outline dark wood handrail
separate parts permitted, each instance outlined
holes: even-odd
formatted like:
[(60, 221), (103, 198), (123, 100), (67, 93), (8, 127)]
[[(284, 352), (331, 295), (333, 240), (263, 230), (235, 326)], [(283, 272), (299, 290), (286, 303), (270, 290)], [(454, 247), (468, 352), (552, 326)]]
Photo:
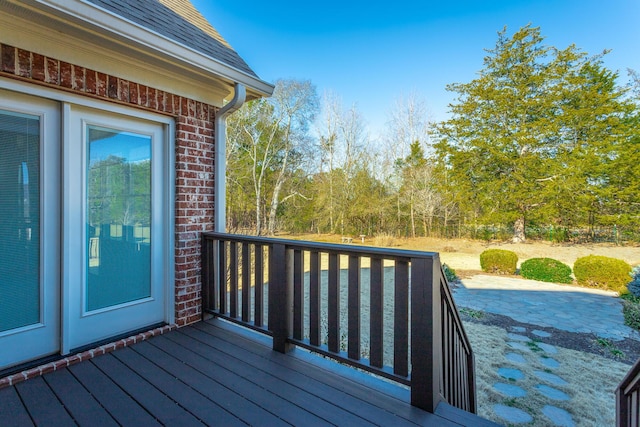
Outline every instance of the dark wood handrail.
[(640, 359), (638, 359), (617, 388), (616, 393), (616, 425), (619, 427), (636, 427), (640, 426)]
[[(409, 386), (413, 405), (432, 412), (442, 400), (469, 412), (476, 412), (475, 377), (473, 353), (444, 274), (437, 253), (365, 247), (204, 232), (202, 254), (203, 311), (272, 336), (274, 350), (285, 352), (293, 346), (299, 346)], [(369, 262), (369, 293), (363, 292), (363, 259)], [(361, 327), (368, 316), (368, 344), (362, 341)], [(393, 330), (385, 329), (385, 318), (393, 318)], [(385, 295), (385, 285), (392, 281), (393, 292)]]

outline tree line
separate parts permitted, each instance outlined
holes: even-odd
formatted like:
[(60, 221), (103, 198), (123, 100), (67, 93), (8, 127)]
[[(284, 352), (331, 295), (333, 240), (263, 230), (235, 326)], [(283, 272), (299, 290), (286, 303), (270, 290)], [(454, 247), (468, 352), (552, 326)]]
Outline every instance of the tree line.
[(630, 83), (621, 85), (619, 74), (604, 67), (603, 58), (608, 52), (590, 56), (573, 45), (561, 50), (545, 44), (539, 28), (528, 25), (509, 36), (505, 28), (499, 33), (495, 48), (488, 50), (478, 77), (467, 83), (453, 83), (446, 88), (456, 95), (450, 106), (450, 118), (436, 124), (430, 119), (424, 102), (414, 95), (398, 100), (382, 137), (373, 145), (356, 106), (345, 107), (336, 94), (326, 93), (320, 98), (310, 80), (278, 80), (272, 97), (249, 102), (228, 120), (227, 177), (227, 227), (232, 232), (271, 234), (281, 231), (365, 235), (440, 236), (477, 237), (477, 230), (508, 229), (514, 241), (522, 241), (542, 227), (556, 230), (555, 238), (565, 239), (569, 230), (594, 230), (601, 227), (614, 227), (617, 232), (638, 236), (640, 217), (640, 77), (630, 69)]

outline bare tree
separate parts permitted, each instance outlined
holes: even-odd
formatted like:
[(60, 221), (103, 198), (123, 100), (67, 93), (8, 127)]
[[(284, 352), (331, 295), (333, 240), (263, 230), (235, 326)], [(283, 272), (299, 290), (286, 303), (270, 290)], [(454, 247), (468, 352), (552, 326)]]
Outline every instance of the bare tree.
[(247, 179), (252, 183), (255, 214), (255, 228), (258, 235), (262, 234), (265, 224), (268, 232), (274, 234), (276, 226), (276, 213), (281, 202), (292, 196), (282, 194), (285, 183), (305, 151), (302, 146), (309, 140), (308, 128), (316, 113), (318, 104), (315, 88), (309, 81), (289, 80), (278, 80), (272, 98), (253, 101), (246, 104), (229, 119), (228, 143), (229, 145), (227, 163), (235, 162), (235, 168), (228, 167), (229, 175), (236, 173), (236, 177), (230, 177), (230, 181)]
[(278, 80), (272, 98), (275, 117), (277, 117), (282, 131), (282, 142), (279, 163), (279, 168), (276, 173), (276, 177), (270, 205), (268, 229), (269, 234), (274, 234), (276, 226), (276, 214), (280, 203), (287, 198), (293, 197), (295, 193), (288, 194), (281, 199), (281, 194), (284, 182), (290, 174), (293, 157), (302, 153), (302, 146), (308, 139), (308, 133), (309, 125), (314, 119), (318, 109), (318, 99), (315, 87), (310, 81), (286, 80)]

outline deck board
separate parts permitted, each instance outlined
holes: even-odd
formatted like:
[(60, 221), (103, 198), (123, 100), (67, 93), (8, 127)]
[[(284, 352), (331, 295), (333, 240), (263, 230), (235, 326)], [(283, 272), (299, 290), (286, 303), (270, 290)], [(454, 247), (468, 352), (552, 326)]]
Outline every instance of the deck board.
[[(294, 359), (278, 353), (252, 346), (251, 342), (241, 339), (230, 338), (233, 342), (234, 346), (216, 336), (194, 328), (184, 333), (212, 343), (229, 357), (231, 350), (243, 361), (258, 369), (260, 373), (252, 372), (251, 377), (263, 379), (263, 387), (269, 387), (269, 381), (276, 383), (272, 385), (278, 388), (294, 387), (299, 390), (293, 397), (298, 399), (302, 393), (308, 398), (303, 401), (294, 403), (306, 406), (310, 404), (314, 404), (314, 409), (326, 409), (331, 417), (329, 421), (333, 420), (339, 424), (350, 423), (382, 423), (386, 425), (399, 425), (406, 421), (368, 402), (371, 393), (365, 393), (361, 396), (354, 396), (343, 390), (349, 386), (349, 381), (342, 378), (334, 378), (335, 374), (328, 372), (323, 372), (317, 380), (307, 375), (310, 369), (306, 366), (299, 366)], [(222, 333), (214, 328), (205, 328), (213, 333)], [(240, 346), (244, 345), (259, 353), (258, 354)], [(326, 385), (325, 381), (333, 383), (333, 386)], [(271, 376), (278, 377), (273, 379), (268, 378)], [(274, 364), (274, 359), (280, 362)]]
[(493, 424), (448, 406), (439, 407), (439, 413), (431, 414), (411, 406), (408, 402), (409, 391), (401, 387), (316, 356), (299, 349), (286, 354), (271, 351), (269, 338), (219, 320), (210, 320), (177, 330), (14, 386), (0, 390), (0, 424), (11, 426), (52, 425), (109, 426), (200, 425), (319, 426), (331, 425), (348, 426), (386, 425), (401, 426), (430, 425), (436, 426), (489, 425)]
[[(175, 358), (174, 353), (168, 354), (148, 342), (135, 346), (135, 350), (125, 353), (128, 357), (127, 363), (139, 370), (149, 364), (145, 377), (157, 386), (169, 391), (171, 397), (175, 399), (184, 407), (196, 414), (207, 424), (218, 423), (226, 425), (244, 425), (239, 419), (231, 414), (241, 412), (247, 421), (258, 422), (262, 416), (265, 421), (269, 420), (268, 414), (264, 412), (257, 414), (255, 408), (233, 390), (221, 386), (213, 381), (206, 381), (206, 377), (181, 360)], [(171, 381), (175, 378), (180, 380)], [(153, 340), (155, 345), (157, 340)]]
[[(323, 389), (317, 395), (327, 397), (334, 405), (341, 406), (349, 401), (348, 409), (364, 411), (363, 416), (371, 419), (375, 422), (387, 421), (384, 425), (400, 424), (407, 421), (422, 425), (437, 421), (433, 415), (408, 405), (409, 393), (398, 386), (387, 386), (387, 393), (382, 392), (388, 383), (380, 380), (373, 381), (375, 388), (365, 386), (362, 381), (370, 377), (365, 374), (358, 373), (351, 369), (332, 362), (327, 363), (328, 369), (322, 369), (316, 364), (307, 363), (292, 355), (284, 355), (270, 351), (268, 347), (256, 346), (252, 342), (238, 334), (231, 334), (224, 323), (208, 323), (202, 322), (184, 333), (193, 336), (195, 330), (208, 333), (211, 337), (202, 339), (215, 343), (223, 352), (227, 348), (237, 348), (250, 349), (257, 357), (251, 361), (253, 365), (263, 367), (282, 378), (292, 381), (296, 379), (302, 381), (300, 387), (307, 387), (312, 384)], [(334, 371), (342, 367), (340, 375)]]
[(77, 423), (83, 425), (91, 425), (97, 427), (114, 427), (119, 425), (113, 418), (77, 380), (68, 369), (63, 369), (44, 376), (45, 381)]
[(38, 377), (31, 380), (17, 384), (16, 388), (22, 401), (28, 410), (30, 416), (35, 424), (39, 426), (58, 426), (63, 427), (76, 425), (71, 416), (64, 408), (53, 392), (47, 385), (42, 377)]
[(0, 418), (2, 421), (4, 426), (8, 427), (21, 426), (33, 426), (33, 424), (27, 410), (22, 403), (15, 387), (7, 387), (9, 388), (0, 389)]
[[(254, 371), (249, 367), (241, 367), (242, 374), (226, 369), (225, 365), (237, 363), (236, 361), (224, 361), (210, 354), (208, 359), (193, 351), (197, 342), (180, 340), (176, 342), (168, 340), (175, 337), (166, 337), (166, 340), (156, 340), (153, 344), (173, 352), (200, 373), (199, 381), (193, 385), (204, 392), (212, 392), (207, 383), (218, 382), (227, 389), (240, 394), (244, 400), (237, 403), (243, 414), (243, 419), (250, 424), (271, 425), (282, 425), (283, 420), (294, 425), (323, 423), (323, 419), (316, 416), (265, 388), (248, 380), (246, 376), (253, 377)], [(216, 352), (209, 346), (205, 351)], [(222, 366), (216, 362), (221, 362)]]
[[(71, 372), (82, 384), (115, 419), (119, 424), (124, 425), (157, 426), (161, 425), (157, 420), (128, 395), (112, 380), (95, 366), (92, 360), (74, 365), (68, 368)], [(101, 357), (111, 357), (109, 354)]]
[(130, 369), (112, 355), (109, 354), (104, 357), (95, 358), (92, 362), (104, 373), (110, 377), (121, 388), (142, 407), (156, 418), (161, 424), (168, 425), (178, 425), (188, 427), (202, 427), (202, 423), (190, 413), (186, 411), (149, 382)]
[[(306, 417), (313, 415), (321, 422), (345, 425), (367, 425), (367, 421), (342, 408), (335, 406), (313, 393), (313, 385), (309, 383), (308, 388), (300, 387), (290, 381), (291, 372), (270, 372), (263, 370), (264, 366), (255, 360), (250, 353), (234, 347), (232, 354), (220, 351), (213, 347), (209, 347), (195, 340), (181, 342), (201, 353), (209, 364), (218, 364), (230, 370), (236, 378), (242, 377), (259, 389), (271, 396), (276, 396), (286, 403), (285, 408), (293, 406), (304, 408), (307, 413)], [(203, 336), (207, 340), (211, 340), (211, 337)], [(311, 421), (304, 418), (306, 423)], [(285, 411), (281, 416), (287, 415)]]

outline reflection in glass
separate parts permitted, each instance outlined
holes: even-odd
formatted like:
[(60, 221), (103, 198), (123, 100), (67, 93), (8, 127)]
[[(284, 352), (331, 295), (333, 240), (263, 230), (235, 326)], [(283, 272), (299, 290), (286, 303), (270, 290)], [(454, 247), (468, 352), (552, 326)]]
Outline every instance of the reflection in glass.
[(40, 121), (39, 117), (0, 110), (0, 332), (40, 323), (40, 179), (39, 175), (40, 155)]
[(151, 187), (151, 137), (94, 126), (87, 126), (88, 151), (87, 190), (87, 259), (86, 310), (90, 311), (150, 297), (150, 271)]

